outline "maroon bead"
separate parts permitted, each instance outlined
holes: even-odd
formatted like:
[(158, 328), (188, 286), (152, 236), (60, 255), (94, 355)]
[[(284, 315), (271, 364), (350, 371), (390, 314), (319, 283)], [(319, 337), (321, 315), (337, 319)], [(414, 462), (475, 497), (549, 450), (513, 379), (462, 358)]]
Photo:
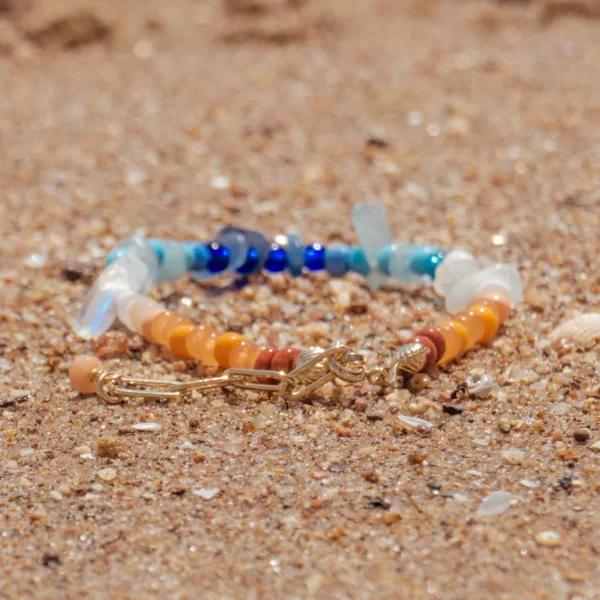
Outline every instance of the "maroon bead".
[(440, 331), (434, 328), (429, 327), (421, 330), (416, 333), (415, 336), (427, 337), (433, 342), (436, 348), (437, 352), (437, 357), (439, 361), (444, 355), (446, 350), (446, 344), (445, 339)]
[(426, 356), (426, 360), (421, 372), (427, 372), (436, 364), (437, 360), (437, 351), (436, 347), (434, 343), (430, 338), (423, 336), (414, 336), (405, 342), (405, 345), (412, 343), (417, 343), (421, 345), (426, 347), (429, 351)]
[(259, 354), (255, 362), (253, 369), (256, 370), (270, 370), (272, 361), (278, 350), (274, 348), (266, 348)]
[(291, 370), (291, 366), (296, 357), (300, 354), (300, 350), (295, 348), (284, 348), (286, 349), (278, 350), (273, 357), (270, 368), (275, 371), (282, 371), (287, 373)]

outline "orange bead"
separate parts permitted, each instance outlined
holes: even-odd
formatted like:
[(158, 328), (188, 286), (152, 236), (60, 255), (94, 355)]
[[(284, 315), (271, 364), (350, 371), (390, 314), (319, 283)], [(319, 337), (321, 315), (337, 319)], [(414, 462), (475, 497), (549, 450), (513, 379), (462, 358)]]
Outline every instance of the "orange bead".
[(232, 349), (229, 358), (231, 368), (240, 369), (252, 369), (257, 358), (264, 348), (245, 340), (235, 345)]
[(171, 320), (178, 315), (172, 311), (167, 310), (161, 313), (154, 318), (151, 322), (149, 331), (152, 342), (156, 344), (161, 344), (162, 337), (163, 331), (167, 323)]
[(162, 337), (157, 339), (163, 346), (170, 347), (169, 341), (172, 334), (177, 328), (183, 325), (189, 325), (193, 326), (192, 321), (176, 313), (173, 317), (166, 322), (160, 334)]
[(203, 326), (193, 327), (186, 339), (186, 348), (190, 355), (194, 358), (209, 366), (215, 366), (218, 364), (214, 355), (214, 348), (218, 334), (211, 328)]
[(483, 291), (479, 297), (474, 301), (478, 303), (485, 303), (498, 312), (499, 324), (503, 324), (509, 316), (510, 310), (510, 304), (507, 298), (503, 295), (490, 290), (491, 291)]
[(467, 348), (468, 338), (468, 333), (463, 324), (453, 321), (444, 321), (437, 327), (444, 337), (446, 344), (446, 350), (440, 362), (446, 362), (454, 358), (463, 352)]
[(157, 315), (150, 317), (143, 322), (141, 329), (141, 333), (144, 338), (151, 343), (158, 344), (152, 333), (153, 327), (155, 327), (155, 322), (157, 323), (156, 327), (159, 327), (158, 323), (160, 323), (168, 316), (174, 314), (170, 311), (165, 310)]
[(461, 312), (455, 315), (452, 320), (461, 324), (466, 328), (468, 336), (467, 349), (471, 348), (481, 341), (485, 333), (485, 329), (483, 319), (472, 311), (468, 310), (468, 311)]
[(187, 349), (187, 339), (192, 330), (195, 328), (193, 324), (188, 323), (186, 324), (182, 324), (176, 327), (171, 333), (168, 341), (170, 350), (177, 356), (187, 359), (192, 359), (193, 357)]
[(81, 355), (76, 358), (71, 365), (69, 371), (70, 384), (73, 389), (83, 394), (91, 394), (97, 392), (97, 384), (94, 377), (94, 372), (101, 370), (101, 362), (97, 357), (85, 355)]
[(219, 336), (216, 341), (213, 352), (216, 360), (221, 367), (226, 368), (230, 368), (230, 355), (233, 347), (244, 340), (243, 336), (233, 332), (227, 332)]
[(481, 318), (484, 324), (484, 334), (479, 343), (487, 343), (493, 338), (498, 330), (500, 322), (499, 319), (498, 312), (489, 305), (477, 302), (469, 307), (470, 312), (471, 311)]

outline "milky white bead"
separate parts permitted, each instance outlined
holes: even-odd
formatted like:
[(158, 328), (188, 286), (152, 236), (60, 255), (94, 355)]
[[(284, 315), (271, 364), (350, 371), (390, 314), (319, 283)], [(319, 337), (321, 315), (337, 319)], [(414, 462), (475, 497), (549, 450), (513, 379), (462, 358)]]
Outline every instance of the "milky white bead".
[(434, 286), (435, 291), (444, 298), (446, 296), (455, 283), (482, 268), (486, 265), (480, 260), (476, 259), (468, 251), (461, 249), (453, 249), (447, 254), (442, 262), (435, 271)]
[(116, 297), (117, 313), (117, 317), (120, 322), (132, 331), (135, 331), (130, 314), (131, 308), (135, 302), (141, 298), (146, 297), (139, 294), (130, 293), (128, 290), (124, 292), (119, 292)]
[(137, 235), (133, 235), (124, 239), (107, 257), (107, 267), (120, 257), (127, 255), (132, 256), (142, 261), (148, 268), (151, 276), (147, 282), (147, 286), (144, 291), (146, 293), (156, 279), (159, 268), (157, 256), (153, 248), (143, 236)]
[(455, 314), (465, 309), (478, 297), (485, 291), (495, 291), (506, 295), (510, 305), (513, 306), (522, 300), (523, 295), (521, 282), (519, 273), (515, 265), (507, 264), (496, 264), (479, 270), (455, 282), (447, 294), (445, 303), (446, 309), (450, 314)]
[(373, 290), (378, 289), (382, 284), (385, 279), (385, 275), (379, 270), (377, 259), (379, 251), (384, 247), (392, 242), (392, 238), (389, 226), (382, 205), (375, 203), (370, 204), (358, 204), (354, 205), (352, 213), (352, 220), (355, 231), (365, 254), (365, 257), (370, 267), (370, 272), (367, 277), (369, 287)]
[(416, 284), (425, 284), (430, 282), (430, 278), (426, 275), (415, 273), (410, 267), (412, 257), (416, 248), (421, 246), (410, 243), (393, 243), (389, 258), (389, 272), (392, 279), (405, 283)]
[(151, 278), (150, 270), (146, 264), (137, 257), (127, 254), (119, 257), (104, 270), (91, 288), (86, 297), (75, 323), (75, 333), (85, 339), (93, 339), (98, 337), (109, 329), (117, 316), (117, 299), (125, 292), (130, 294), (143, 292), (148, 286), (148, 282)]
[(187, 256), (184, 243), (177, 241), (163, 241), (162, 243), (164, 254), (163, 259), (158, 271), (156, 278), (158, 282), (168, 282), (175, 281), (182, 277), (187, 271)]

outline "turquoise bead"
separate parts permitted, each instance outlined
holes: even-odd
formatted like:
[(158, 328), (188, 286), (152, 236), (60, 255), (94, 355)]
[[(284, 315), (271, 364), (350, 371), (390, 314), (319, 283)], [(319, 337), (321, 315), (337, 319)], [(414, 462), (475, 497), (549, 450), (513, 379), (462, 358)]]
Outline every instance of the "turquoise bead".
[(442, 262), (445, 255), (444, 251), (438, 248), (430, 246), (418, 246), (413, 252), (410, 261), (410, 269), (415, 273), (419, 275), (425, 275), (433, 279), (435, 275), (435, 271), (437, 267)]
[(147, 240), (147, 241), (154, 251), (157, 257), (159, 266), (163, 263), (165, 255), (164, 241), (156, 238), (151, 238)]
[(377, 257), (377, 264), (380, 271), (386, 275), (390, 275), (390, 258), (392, 253), (394, 249), (395, 244), (387, 244), (378, 252)]
[(350, 250), (348, 246), (344, 244), (334, 244), (327, 247), (325, 253), (325, 267), (330, 274), (335, 277), (342, 277), (347, 273), (348, 269), (347, 261)]
[(347, 262), (349, 270), (361, 274), (365, 276), (369, 274), (370, 268), (368, 263), (363, 249), (359, 246), (354, 246), (349, 249), (349, 253)]
[(164, 257), (162, 263), (159, 268), (157, 278), (157, 282), (168, 282), (175, 281), (182, 277), (187, 272), (188, 266), (188, 261), (185, 243), (175, 241), (161, 241), (164, 252)]

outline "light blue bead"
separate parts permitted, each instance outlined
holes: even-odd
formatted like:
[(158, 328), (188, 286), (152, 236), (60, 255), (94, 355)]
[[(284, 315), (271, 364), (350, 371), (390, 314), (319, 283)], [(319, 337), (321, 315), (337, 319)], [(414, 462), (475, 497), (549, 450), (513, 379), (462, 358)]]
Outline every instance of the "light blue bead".
[(162, 244), (164, 251), (164, 258), (162, 263), (159, 268), (157, 279), (158, 282), (168, 282), (175, 281), (182, 277), (187, 271), (188, 266), (186, 248), (184, 242), (172, 241), (163, 241)]
[(230, 226), (226, 226), (219, 234), (233, 233), (242, 234), (248, 247), (244, 263), (236, 269), (239, 274), (246, 277), (260, 272), (268, 258), (271, 247), (271, 243), (264, 234), (258, 231), (251, 230)]
[(290, 234), (287, 238), (287, 246), (286, 244), (288, 272), (295, 277), (301, 275), (304, 266), (305, 254), (305, 246), (300, 237), (295, 234)]
[(229, 262), (227, 268), (228, 271), (235, 271), (245, 263), (249, 246), (243, 233), (234, 231), (221, 231), (215, 239), (216, 242), (221, 246), (229, 249)]
[(424, 272), (418, 272), (413, 269), (413, 258), (425, 255), (430, 255), (440, 251), (436, 247), (421, 244), (405, 243), (394, 243), (389, 258), (389, 271), (390, 275), (393, 279), (404, 283), (419, 284), (424, 284), (430, 282), (430, 277)]
[(356, 272), (365, 276), (370, 272), (370, 268), (363, 250), (360, 246), (354, 246), (350, 248), (348, 257), (347, 262), (348, 267), (350, 271)]
[(445, 252), (439, 248), (428, 246), (419, 246), (414, 251), (411, 258), (410, 265), (411, 270), (418, 274), (427, 276), (433, 280), (435, 275), (435, 271), (445, 256)]
[(335, 277), (343, 277), (348, 271), (347, 261), (350, 250), (348, 246), (344, 244), (334, 244), (327, 247), (325, 253), (325, 267), (330, 274)]
[(156, 238), (151, 238), (147, 240), (154, 251), (158, 260), (158, 264), (160, 265), (163, 263), (165, 255), (164, 241)]
[(389, 268), (391, 255), (394, 249), (394, 244), (387, 244), (378, 252), (377, 257), (377, 262), (379, 270), (386, 275), (390, 275), (390, 270)]

